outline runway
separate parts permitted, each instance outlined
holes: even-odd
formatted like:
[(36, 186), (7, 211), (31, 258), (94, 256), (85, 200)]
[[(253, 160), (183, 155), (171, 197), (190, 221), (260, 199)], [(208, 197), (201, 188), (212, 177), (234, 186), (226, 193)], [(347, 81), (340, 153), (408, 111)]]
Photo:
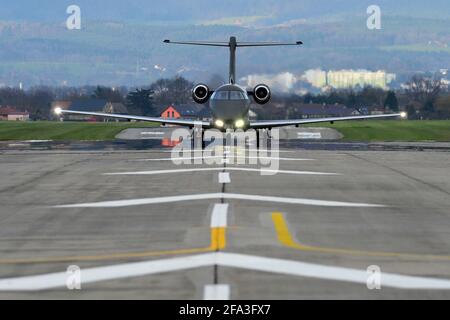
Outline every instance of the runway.
[[(0, 159), (1, 180), (0, 185), (0, 299), (90, 299), (94, 298), (165, 299), (366, 299), (450, 299), (450, 156), (449, 152), (413, 151), (308, 150), (291, 145), (280, 149), (279, 173), (260, 171), (261, 165), (235, 164), (223, 161), (218, 164), (175, 165), (170, 159), (169, 149), (127, 150), (3, 150)], [(68, 267), (75, 265), (81, 267), (81, 290), (67, 290)], [(381, 289), (368, 290), (368, 266), (378, 266), (381, 272)]]

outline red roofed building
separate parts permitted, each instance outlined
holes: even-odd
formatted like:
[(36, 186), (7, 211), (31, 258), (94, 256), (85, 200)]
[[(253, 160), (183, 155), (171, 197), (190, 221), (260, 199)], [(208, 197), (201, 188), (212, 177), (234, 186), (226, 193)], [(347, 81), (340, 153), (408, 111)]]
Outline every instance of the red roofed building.
[(181, 117), (180, 113), (171, 105), (172, 106), (168, 106), (161, 114), (162, 119), (163, 118), (170, 119), (176, 119)]
[(27, 112), (21, 112), (11, 107), (5, 106), (7, 107), (1, 107), (0, 110), (0, 120), (5, 121), (28, 121), (29, 119), (29, 113)]

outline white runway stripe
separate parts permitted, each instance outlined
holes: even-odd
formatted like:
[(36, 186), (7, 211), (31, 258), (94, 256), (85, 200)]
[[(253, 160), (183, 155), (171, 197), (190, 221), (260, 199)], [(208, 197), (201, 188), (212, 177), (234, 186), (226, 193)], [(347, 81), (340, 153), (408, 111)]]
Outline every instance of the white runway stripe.
[(219, 172), (218, 177), (219, 183), (223, 183), (227, 184), (231, 182), (231, 180), (230, 173), (226, 172)]
[[(215, 255), (198, 255), (179, 258), (165, 259), (153, 261), (133, 263), (122, 264), (111, 266), (91, 268), (81, 270), (81, 287), (84, 284), (108, 280), (112, 280), (156, 274), (167, 272), (210, 266), (215, 264)], [(34, 291), (62, 287), (66, 287), (66, 281), (69, 275), (65, 272), (54, 273), (42, 275), (5, 279), (0, 279), (0, 291)]]
[(200, 194), (160, 197), (124, 200), (108, 201), (85, 203), (62, 205), (52, 206), (55, 208), (95, 208), (118, 207), (133, 206), (140, 205), (153, 204), (170, 203), (188, 201), (200, 200), (221, 199), (244, 200), (264, 202), (295, 204), (318, 206), (337, 207), (385, 207), (385, 205), (362, 203), (345, 202), (295, 198), (268, 196), (251, 195), (228, 193), (207, 193), (205, 194)]
[(204, 288), (204, 300), (229, 300), (230, 298), (230, 287), (229, 285), (221, 284), (216, 284), (214, 285), (206, 285)]
[[(119, 172), (113, 173), (104, 173), (104, 175), (155, 175), (162, 174), (183, 173), (198, 172), (217, 171), (221, 171), (225, 169), (222, 167), (215, 167), (213, 168), (199, 168), (177, 169), (162, 170), (142, 171)], [(343, 175), (339, 173), (327, 172), (303, 171), (281, 170), (269, 169), (259, 168), (261, 169), (253, 168), (231, 167), (226, 167), (225, 170), (228, 171), (256, 172), (263, 173), (276, 173), (298, 175)]]
[(211, 222), (211, 228), (222, 228), (227, 226), (227, 217), (229, 204), (224, 204), (218, 203), (214, 205), (212, 213)]
[[(227, 253), (217, 253), (217, 265), (224, 267), (230, 267), (241, 268), (251, 270), (314, 278), (359, 283), (365, 286), (369, 275), (366, 270), (361, 270), (349, 268), (329, 266), (293, 261), (246, 255)], [(398, 275), (399, 274), (381, 273), (381, 286), (405, 289), (450, 289), (450, 280)]]
[[(329, 266), (282, 259), (278, 259), (231, 253), (218, 252), (191, 256), (116, 265), (112, 266), (90, 268), (81, 270), (81, 286), (88, 283), (149, 275), (197, 268), (214, 266), (238, 268), (250, 270), (304, 277), (355, 283), (365, 286), (369, 275), (366, 270), (362, 270), (350, 268)], [(33, 291), (65, 287), (68, 275), (64, 272), (31, 276), (0, 279), (0, 291)], [(381, 277), (381, 286), (403, 289), (444, 290), (450, 290), (450, 280), (424, 277), (407, 276), (382, 272)], [(224, 288), (219, 293), (216, 288), (207, 295), (224, 294)]]
[[(133, 161), (139, 161), (137, 162), (144, 161), (181, 161), (188, 160), (211, 159), (221, 159), (225, 157), (223, 156), (202, 156), (198, 157), (192, 156), (194, 157), (184, 157), (162, 158), (158, 158), (142, 159), (130, 160)], [(301, 158), (292, 158), (276, 157), (272, 157), (260, 156), (262, 157), (254, 156), (235, 156), (229, 158), (240, 159), (252, 159), (271, 160), (294, 161), (315, 161), (315, 159)]]

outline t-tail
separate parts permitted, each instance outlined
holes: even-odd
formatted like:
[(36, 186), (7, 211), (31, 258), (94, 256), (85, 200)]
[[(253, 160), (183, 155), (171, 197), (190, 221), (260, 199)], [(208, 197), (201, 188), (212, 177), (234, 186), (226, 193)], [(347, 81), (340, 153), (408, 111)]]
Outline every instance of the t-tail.
[(235, 84), (236, 80), (236, 49), (239, 47), (255, 47), (274, 46), (297, 45), (301, 45), (304, 43), (300, 41), (292, 42), (237, 42), (236, 37), (232, 36), (228, 42), (219, 42), (197, 41), (178, 41), (164, 40), (164, 43), (180, 44), (191, 45), (212, 46), (221, 47), (228, 47), (230, 51), (229, 68), (229, 84)]

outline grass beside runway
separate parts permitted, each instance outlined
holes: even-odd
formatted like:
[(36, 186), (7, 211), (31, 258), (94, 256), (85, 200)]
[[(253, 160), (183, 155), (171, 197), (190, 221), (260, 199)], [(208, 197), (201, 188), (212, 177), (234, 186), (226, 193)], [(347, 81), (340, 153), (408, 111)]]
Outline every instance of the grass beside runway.
[[(352, 121), (329, 123), (320, 123), (306, 126), (311, 127), (327, 127), (336, 129), (342, 133), (345, 141), (450, 141), (450, 120), (431, 121), (369, 120), (362, 121)], [(10, 122), (4, 121), (0, 123), (0, 140), (114, 140), (115, 136), (123, 130), (130, 128), (156, 127), (160, 124), (144, 122), (130, 123), (132, 122), (107, 122), (90, 123), (84, 122), (52, 122), (48, 121), (32, 122)]]
[(424, 121), (402, 120), (365, 120), (361, 121), (349, 121), (335, 122), (334, 124), (326, 123), (322, 123), (306, 126), (311, 127), (327, 127), (336, 129), (344, 135), (344, 141), (442, 141), (450, 141), (450, 120), (436, 120)]
[(0, 140), (113, 140), (117, 134), (123, 130), (130, 128), (152, 127), (159, 126), (159, 124), (140, 122), (64, 122), (39, 121), (35, 122), (10, 122), (4, 121), (0, 123)]

